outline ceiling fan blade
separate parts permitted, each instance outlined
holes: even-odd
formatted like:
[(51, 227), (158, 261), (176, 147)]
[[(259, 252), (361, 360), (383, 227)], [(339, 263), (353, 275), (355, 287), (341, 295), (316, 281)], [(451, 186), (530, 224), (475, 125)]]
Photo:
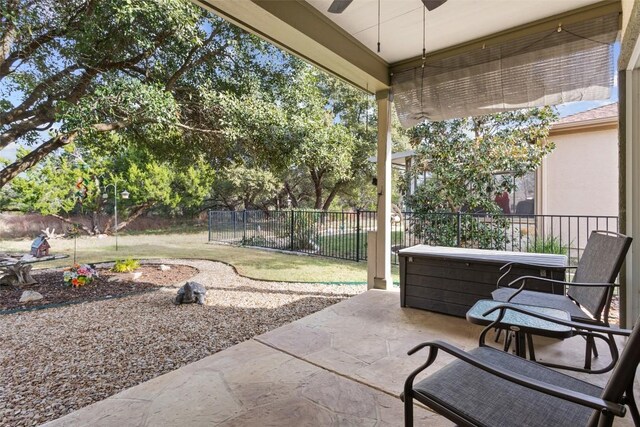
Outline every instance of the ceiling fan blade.
[(422, 0), (423, 3), (426, 8), (430, 11), (431, 11), (437, 8), (446, 2), (448, 0)]
[(349, 5), (353, 0), (334, 0), (330, 6), (327, 12), (339, 14), (343, 12)]

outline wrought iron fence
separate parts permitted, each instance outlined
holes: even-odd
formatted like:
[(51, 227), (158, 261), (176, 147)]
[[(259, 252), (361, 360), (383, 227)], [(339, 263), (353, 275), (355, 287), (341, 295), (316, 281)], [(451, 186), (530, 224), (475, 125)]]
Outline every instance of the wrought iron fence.
[[(422, 215), (406, 212), (392, 218), (391, 230), (392, 250), (392, 263), (397, 264), (397, 250), (422, 243), (433, 245), (466, 247), (527, 252), (559, 253), (567, 255), (570, 265), (576, 265), (582, 253), (590, 232), (594, 230), (618, 231), (619, 222), (616, 216), (530, 215), (496, 215), (461, 213), (437, 213)], [(348, 260), (359, 261), (367, 259), (367, 232), (376, 230), (376, 211), (336, 212), (288, 210), (284, 211), (208, 211), (209, 241), (299, 252)]]

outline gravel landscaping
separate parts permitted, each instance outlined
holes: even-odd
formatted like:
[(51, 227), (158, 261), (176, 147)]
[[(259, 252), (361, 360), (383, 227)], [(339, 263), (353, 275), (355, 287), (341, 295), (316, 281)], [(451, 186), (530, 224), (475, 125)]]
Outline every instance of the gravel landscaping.
[(162, 287), (156, 291), (119, 298), (1, 316), (0, 329), (0, 426), (30, 426), (49, 421), (138, 384), (317, 311), (365, 290), (365, 285), (328, 285), (256, 281), (238, 276), (230, 266), (210, 261), (154, 260), (159, 263), (188, 265), (200, 271), (192, 280), (205, 284), (208, 290), (206, 304), (202, 306), (194, 304), (176, 306), (172, 302), (181, 283)]
[[(161, 271), (158, 264), (144, 264), (134, 271), (136, 273), (117, 273), (110, 271), (111, 265), (97, 268), (98, 276), (90, 284), (77, 288), (71, 288), (64, 283), (61, 269), (47, 269), (34, 272), (33, 277), (39, 283), (32, 285), (27, 285), (20, 287), (0, 286), (0, 311), (19, 309), (26, 309), (64, 303), (89, 301), (102, 298), (108, 298), (144, 292), (155, 289), (159, 286), (165, 286), (180, 282), (194, 276), (199, 271), (191, 266), (179, 265), (174, 265), (168, 271)], [(43, 298), (38, 300), (26, 302), (20, 302), (21, 293), (26, 290), (40, 293)]]

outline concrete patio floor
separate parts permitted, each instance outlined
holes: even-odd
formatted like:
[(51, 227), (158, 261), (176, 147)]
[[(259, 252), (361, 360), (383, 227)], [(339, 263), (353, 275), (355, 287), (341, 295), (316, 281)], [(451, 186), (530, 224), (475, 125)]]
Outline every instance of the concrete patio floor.
[[(421, 342), (436, 339), (445, 340), (465, 349), (475, 348), (481, 328), (470, 324), (463, 319), (424, 311), (399, 307), (398, 292), (369, 291), (309, 316), (137, 386), (51, 422), (45, 426), (198, 426), (202, 425), (241, 426), (322, 426), (326, 425), (399, 426), (403, 421), (403, 408), (399, 398), (404, 380), (409, 373), (424, 361), (426, 354), (406, 355), (407, 350)], [(537, 357), (542, 360), (582, 360), (585, 342), (579, 337), (560, 342), (553, 340), (536, 340)], [(416, 407), (417, 425), (434, 426), (450, 426), (449, 421), (421, 407)], [(608, 375), (575, 374), (593, 383), (604, 385)], [(432, 372), (452, 360), (441, 356), (427, 372)], [(624, 419), (617, 419), (616, 426), (633, 426), (629, 415)], [(606, 357), (601, 357), (597, 364), (607, 363)]]

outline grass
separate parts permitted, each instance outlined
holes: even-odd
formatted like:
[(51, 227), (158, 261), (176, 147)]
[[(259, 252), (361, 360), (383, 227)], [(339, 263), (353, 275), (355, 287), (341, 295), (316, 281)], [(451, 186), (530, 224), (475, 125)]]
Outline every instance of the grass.
[[(356, 233), (341, 233), (343, 234), (327, 235), (318, 235), (317, 244), (328, 254), (337, 256), (341, 255), (346, 256), (356, 257), (356, 251), (358, 240)], [(402, 245), (404, 242), (404, 233), (401, 231), (391, 231), (392, 236), (391, 237), (392, 245)], [(363, 232), (360, 236), (360, 256), (361, 258), (366, 256), (366, 247), (367, 233)]]
[[(115, 250), (115, 238), (110, 236), (106, 238), (80, 237), (77, 241), (77, 263), (93, 263), (126, 258), (143, 259), (166, 258), (180, 258), (203, 259), (226, 262), (234, 266), (241, 275), (261, 280), (301, 282), (367, 282), (367, 264), (363, 262), (344, 261), (320, 257), (284, 254), (271, 251), (214, 244), (207, 244), (207, 232), (195, 234), (133, 235), (121, 235), (118, 239), (118, 251)], [(69, 266), (73, 263), (73, 249), (74, 243), (72, 239), (57, 239), (51, 241), (51, 254), (68, 254), (70, 258), (35, 264), (34, 268)], [(3, 251), (28, 253), (31, 240), (8, 240), (0, 242)], [(395, 282), (399, 281), (397, 268), (394, 265), (392, 274)]]
[(537, 239), (532, 246), (528, 247), (528, 252), (542, 253), (549, 254), (554, 254), (567, 255), (568, 251), (568, 247), (562, 245), (560, 239), (555, 237), (551, 237), (546, 239)]

